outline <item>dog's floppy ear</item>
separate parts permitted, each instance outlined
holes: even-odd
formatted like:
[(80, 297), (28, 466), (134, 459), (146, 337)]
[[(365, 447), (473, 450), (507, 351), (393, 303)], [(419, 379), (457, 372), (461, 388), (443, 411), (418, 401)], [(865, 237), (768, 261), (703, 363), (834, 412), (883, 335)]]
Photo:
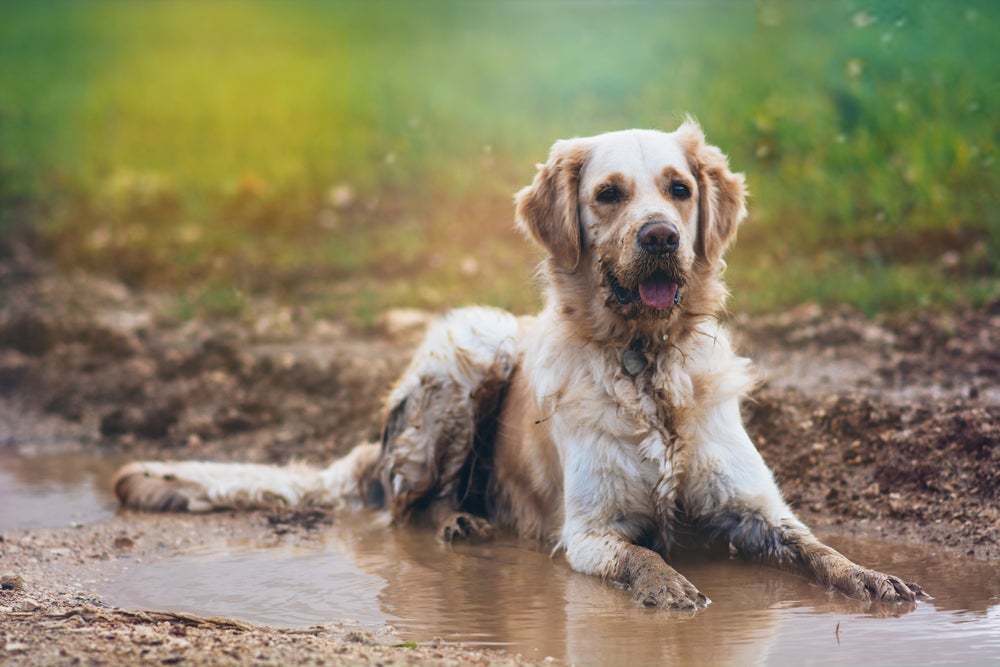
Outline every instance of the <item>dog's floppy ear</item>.
[(678, 128), (677, 133), (692, 168), (697, 177), (699, 190), (699, 224), (697, 248), (698, 255), (711, 267), (719, 264), (723, 254), (735, 237), (738, 226), (747, 215), (745, 200), (747, 194), (743, 174), (731, 172), (725, 155), (717, 147), (706, 144), (704, 134), (695, 120), (688, 119)]
[(578, 184), (581, 170), (587, 158), (588, 150), (583, 141), (578, 139), (557, 141), (553, 146), (547, 163), (538, 167), (538, 171), (531, 185), (524, 188), (515, 195), (516, 220), (519, 228), (537, 241), (546, 249), (557, 266), (568, 271), (574, 271), (579, 263), (581, 254), (581, 235), (578, 204)]

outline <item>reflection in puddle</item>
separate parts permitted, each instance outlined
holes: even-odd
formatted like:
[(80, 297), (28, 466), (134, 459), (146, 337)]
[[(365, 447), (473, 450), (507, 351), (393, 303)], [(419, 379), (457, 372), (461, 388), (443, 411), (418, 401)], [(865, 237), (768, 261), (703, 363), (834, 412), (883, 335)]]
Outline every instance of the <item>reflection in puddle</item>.
[(154, 608), (227, 616), (274, 625), (299, 627), (349, 619), (366, 626), (393, 625), (401, 640), (426, 641), (435, 638), (511, 649), (536, 660), (550, 655), (578, 664), (867, 664), (990, 663), (1000, 655), (1000, 574), (994, 564), (934, 557), (879, 542), (832, 540), (839, 547), (871, 564), (916, 579), (937, 597), (908, 613), (886, 607), (869, 608), (767, 568), (730, 560), (684, 561), (678, 568), (714, 600), (707, 611), (692, 615), (636, 608), (627, 594), (597, 579), (572, 573), (560, 557), (552, 559), (541, 546), (506, 536), (482, 545), (440, 546), (428, 531), (382, 527), (370, 514), (341, 517), (306, 541), (295, 535), (261, 541), (229, 541), (205, 550), (135, 565), (103, 591), (108, 602), (125, 607)]
[(84, 523), (112, 515), (117, 503), (110, 488), (110, 480), (121, 461), (117, 459), (97, 457), (91, 454), (66, 452), (65, 448), (55, 447), (50, 451), (44, 448), (15, 448), (0, 447), (0, 531), (65, 527), (75, 522)]

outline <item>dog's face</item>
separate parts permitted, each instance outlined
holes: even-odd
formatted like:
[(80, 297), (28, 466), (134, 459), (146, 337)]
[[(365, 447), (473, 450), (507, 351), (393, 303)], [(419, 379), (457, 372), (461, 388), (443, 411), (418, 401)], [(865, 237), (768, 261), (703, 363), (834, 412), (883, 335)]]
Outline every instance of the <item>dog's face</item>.
[(673, 136), (650, 131), (627, 131), (599, 136), (594, 140), (579, 180), (578, 201), (582, 242), (596, 260), (607, 294), (607, 306), (627, 316), (656, 316), (678, 304), (695, 258), (694, 248), (698, 231), (697, 203), (699, 194), (697, 182), (682, 148)]
[(687, 300), (697, 300), (708, 283), (717, 279), (724, 266), (722, 254), (735, 235), (736, 228), (745, 215), (743, 176), (729, 172), (727, 160), (717, 148), (706, 145), (700, 128), (690, 120), (672, 133), (636, 129), (555, 143), (547, 164), (541, 166), (533, 184), (516, 195), (518, 219), (522, 227), (548, 250), (550, 278), (574, 277), (585, 281), (604, 307), (627, 320), (656, 322), (667, 319)]

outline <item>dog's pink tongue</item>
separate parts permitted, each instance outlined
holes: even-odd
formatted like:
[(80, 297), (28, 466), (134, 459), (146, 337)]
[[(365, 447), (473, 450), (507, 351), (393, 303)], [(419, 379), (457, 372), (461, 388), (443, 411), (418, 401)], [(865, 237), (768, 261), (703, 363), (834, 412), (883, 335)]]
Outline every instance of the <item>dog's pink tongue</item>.
[(644, 305), (657, 309), (664, 309), (673, 306), (678, 289), (678, 285), (674, 282), (665, 279), (653, 277), (639, 283), (639, 296)]

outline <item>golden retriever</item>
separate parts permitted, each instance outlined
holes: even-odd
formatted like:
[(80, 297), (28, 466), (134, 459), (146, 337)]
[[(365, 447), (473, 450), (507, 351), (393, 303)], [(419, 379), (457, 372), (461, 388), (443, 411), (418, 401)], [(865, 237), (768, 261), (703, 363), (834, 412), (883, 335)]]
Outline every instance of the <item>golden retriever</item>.
[(689, 119), (673, 132), (630, 130), (556, 142), (531, 184), (516, 195), (516, 222), (548, 253), (540, 269), (546, 285), (545, 308), (536, 317), (519, 318), (491, 307), (453, 310), (429, 328), (424, 341), (388, 398), (382, 442), (362, 444), (326, 469), (198, 462), (133, 463), (120, 470), (114, 486), (123, 505), (150, 510), (205, 511), (218, 508), (289, 504), (375, 504), (387, 507), (397, 522), (419, 513), (434, 520), (443, 539), (488, 534), (494, 524), (556, 545), (573, 569), (622, 584), (641, 605), (678, 609), (703, 609), (710, 600), (664, 560), (681, 538), (728, 547), (734, 554), (800, 573), (855, 598), (909, 603), (925, 595), (919, 585), (857, 565), (821, 542), (795, 517), (741, 423), (740, 399), (755, 383), (748, 360), (735, 355), (720, 319), (726, 296), (723, 255), (746, 214), (744, 176), (731, 172), (723, 152), (706, 143), (701, 127)]

